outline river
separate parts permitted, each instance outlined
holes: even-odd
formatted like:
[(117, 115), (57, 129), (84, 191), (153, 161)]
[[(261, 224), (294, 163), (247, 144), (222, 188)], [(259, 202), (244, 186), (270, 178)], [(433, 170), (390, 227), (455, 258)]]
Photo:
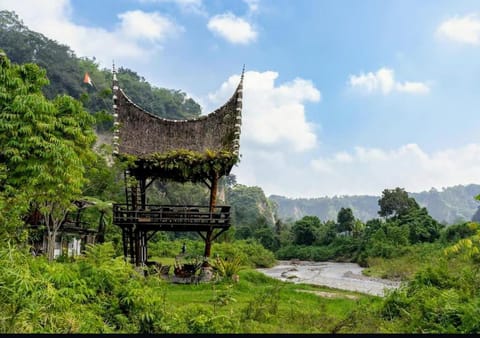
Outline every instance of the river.
[(355, 263), (319, 262), (291, 260), (292, 261), (277, 261), (278, 264), (271, 268), (261, 268), (256, 270), (269, 276), (283, 281), (287, 281), (295, 283), (301, 283), (319, 285), (345, 290), (354, 291), (367, 294), (379, 296), (384, 296), (386, 290), (400, 287), (400, 282), (384, 279), (369, 277), (362, 274), (363, 268)]

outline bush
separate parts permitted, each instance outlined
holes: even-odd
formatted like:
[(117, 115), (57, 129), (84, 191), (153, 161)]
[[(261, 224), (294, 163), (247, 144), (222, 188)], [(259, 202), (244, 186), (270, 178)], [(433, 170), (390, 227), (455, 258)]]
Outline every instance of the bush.
[(455, 242), (462, 239), (475, 235), (478, 229), (478, 223), (470, 222), (464, 222), (466, 223), (455, 224), (447, 227), (442, 233), (441, 239), (445, 242)]
[(311, 261), (325, 261), (332, 260), (335, 256), (335, 248), (332, 246), (306, 246), (294, 245), (291, 245), (280, 248), (276, 253), (276, 258), (283, 260), (295, 259)]
[(212, 262), (212, 266), (214, 267), (221, 277), (231, 278), (235, 275), (240, 271), (242, 267), (241, 265), (242, 261), (239, 257), (235, 257), (230, 259), (224, 259), (220, 257), (218, 257)]
[(262, 245), (255, 241), (249, 240), (241, 240), (228, 243), (214, 243), (212, 247), (212, 251), (214, 255), (229, 259), (239, 259), (242, 263), (244, 265), (251, 267), (270, 267), (274, 265), (276, 261), (273, 253), (262, 246)]

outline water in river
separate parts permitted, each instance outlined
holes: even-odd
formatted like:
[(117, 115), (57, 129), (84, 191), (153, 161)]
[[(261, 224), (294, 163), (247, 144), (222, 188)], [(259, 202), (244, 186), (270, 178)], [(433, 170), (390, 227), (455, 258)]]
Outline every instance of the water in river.
[(386, 290), (399, 287), (401, 282), (365, 276), (362, 273), (363, 268), (357, 264), (353, 263), (321, 262), (301, 261), (291, 260), (293, 261), (279, 261), (277, 265), (271, 268), (262, 268), (257, 270), (271, 277), (290, 282), (320, 285), (340, 289), (359, 292), (379, 296), (383, 296)]

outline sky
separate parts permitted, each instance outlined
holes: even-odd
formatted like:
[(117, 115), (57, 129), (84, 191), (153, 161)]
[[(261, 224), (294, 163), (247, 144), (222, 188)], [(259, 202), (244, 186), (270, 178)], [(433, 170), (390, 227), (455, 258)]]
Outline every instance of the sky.
[(232, 95), (245, 65), (243, 114), (239, 164), (232, 170), (240, 184), (261, 187), (267, 196), (274, 194), (293, 198), (356, 195), (381, 195), (383, 190), (398, 187), (414, 192), (480, 182), (480, 1), (463, 0), (140, 0), (0, 0), (0, 9), (14, 10), (28, 27), (72, 48), (77, 56), (95, 58), (101, 68), (124, 67), (134, 70), (154, 86), (182, 90), (202, 105), (202, 114), (207, 114), (219, 107)]

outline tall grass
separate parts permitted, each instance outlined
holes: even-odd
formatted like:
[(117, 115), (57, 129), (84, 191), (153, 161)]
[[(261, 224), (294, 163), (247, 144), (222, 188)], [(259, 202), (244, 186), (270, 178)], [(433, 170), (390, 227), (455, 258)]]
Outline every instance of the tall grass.
[[(225, 261), (233, 264), (224, 274), (239, 273), (240, 279), (237, 284), (227, 278), (219, 282), (187, 285), (170, 284), (155, 276), (144, 277), (120, 257), (116, 257), (112, 245), (107, 243), (88, 248), (86, 256), (77, 258), (71, 262), (49, 262), (40, 257), (32, 257), (28, 252), (13, 248), (0, 248), (0, 333), (252, 333), (329, 332), (333, 328), (333, 323), (344, 319), (348, 311), (330, 311), (338, 307), (337, 300), (322, 298), (315, 295), (296, 292), (298, 288), (316, 288), (279, 282), (247, 267), (241, 270), (233, 267), (235, 259)], [(356, 303), (352, 300), (343, 300), (342, 308), (352, 310)]]

